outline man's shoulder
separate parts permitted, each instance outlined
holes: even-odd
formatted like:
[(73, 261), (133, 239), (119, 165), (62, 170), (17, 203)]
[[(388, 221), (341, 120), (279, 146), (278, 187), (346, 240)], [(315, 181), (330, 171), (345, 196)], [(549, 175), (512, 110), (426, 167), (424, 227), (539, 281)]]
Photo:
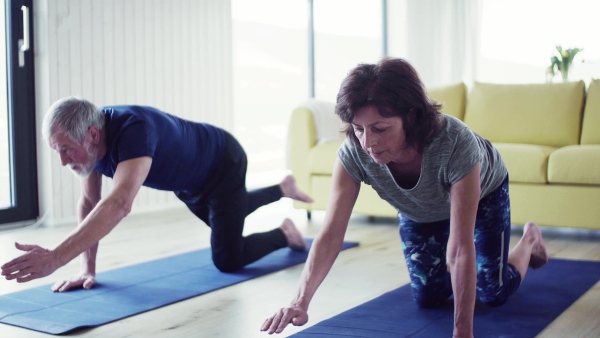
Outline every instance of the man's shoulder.
[(138, 105), (110, 105), (108, 106), (104, 106), (100, 109), (106, 114), (109, 113), (123, 115), (137, 115), (146, 113), (164, 113), (156, 108), (150, 106)]
[(160, 120), (165, 113), (153, 107), (137, 105), (116, 105), (112, 106), (105, 106), (101, 108), (102, 112), (107, 116), (107, 121), (109, 125), (117, 126), (121, 127), (128, 126), (139, 123), (144, 124), (150, 123), (151, 124), (160, 124), (160, 122), (156, 122), (157, 117)]

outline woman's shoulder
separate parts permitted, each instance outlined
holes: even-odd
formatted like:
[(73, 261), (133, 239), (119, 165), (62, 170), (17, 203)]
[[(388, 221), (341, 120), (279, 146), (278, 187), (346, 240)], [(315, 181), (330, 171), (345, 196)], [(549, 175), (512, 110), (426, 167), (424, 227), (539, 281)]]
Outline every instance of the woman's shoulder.
[(449, 115), (443, 114), (443, 118), (442, 129), (447, 128), (445, 129), (452, 130), (456, 130), (469, 129), (469, 127), (461, 120), (453, 116)]
[(432, 143), (446, 142), (462, 135), (471, 133), (471, 131), (465, 123), (458, 119), (452, 116), (444, 114), (440, 129), (433, 138)]
[(343, 152), (356, 152), (359, 147), (360, 149), (360, 146), (358, 145), (348, 137), (346, 137), (343, 141), (338, 149), (338, 152), (342, 151)]

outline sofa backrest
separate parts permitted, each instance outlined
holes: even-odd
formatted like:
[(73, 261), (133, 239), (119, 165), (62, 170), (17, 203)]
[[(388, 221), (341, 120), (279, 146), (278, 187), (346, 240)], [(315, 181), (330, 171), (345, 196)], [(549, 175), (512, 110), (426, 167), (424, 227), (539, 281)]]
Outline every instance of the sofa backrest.
[(442, 108), (442, 112), (460, 119), (463, 120), (465, 114), (465, 110), (467, 94), (467, 86), (463, 83), (456, 84), (440, 87), (427, 88), (428, 96), (432, 99), (443, 105)]
[(583, 118), (581, 140), (581, 144), (600, 144), (600, 79), (593, 79), (590, 84), (588, 90)]
[(585, 85), (583, 81), (551, 84), (492, 84), (475, 82), (467, 100), (467, 104), (464, 121), (472, 130), (493, 142), (507, 143), (533, 144), (559, 147), (579, 143), (583, 104), (585, 97)]

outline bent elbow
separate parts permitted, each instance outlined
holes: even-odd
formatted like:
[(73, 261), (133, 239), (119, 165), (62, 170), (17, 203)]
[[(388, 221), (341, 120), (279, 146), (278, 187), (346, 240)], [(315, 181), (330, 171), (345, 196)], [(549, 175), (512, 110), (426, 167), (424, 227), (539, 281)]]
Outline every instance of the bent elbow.
[(109, 207), (117, 218), (120, 219), (124, 218), (131, 212), (132, 208), (133, 201), (131, 201), (125, 198), (110, 198), (110, 199), (106, 201), (108, 203)]
[(125, 201), (119, 204), (119, 206), (118, 211), (119, 209), (119, 214), (121, 217), (122, 218), (126, 217), (131, 212), (132, 208), (132, 203), (130, 202), (125, 202)]

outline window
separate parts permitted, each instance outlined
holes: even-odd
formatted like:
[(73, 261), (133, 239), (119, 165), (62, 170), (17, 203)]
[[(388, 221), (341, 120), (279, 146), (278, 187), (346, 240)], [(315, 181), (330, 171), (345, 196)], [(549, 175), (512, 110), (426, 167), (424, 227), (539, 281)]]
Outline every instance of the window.
[[(597, 41), (597, 36), (595, 24), (600, 7), (600, 3), (594, 0), (573, 0), (568, 2), (556, 0), (532, 0), (528, 1), (508, 0), (484, 0), (482, 11), (481, 54), (478, 80), (484, 82), (516, 83), (540, 83), (546, 81), (545, 70), (550, 64), (550, 58), (555, 51), (555, 45), (561, 45), (566, 48), (579, 47), (585, 50), (576, 57), (570, 72), (570, 80), (588, 80), (600, 77), (600, 45)], [(558, 74), (553, 81), (561, 81)]]
[(38, 215), (35, 115), (33, 52), (33, 23), (32, 0), (14, 0), (6, 1), (0, 17), (3, 22), (0, 37), (3, 41), (0, 45), (5, 47), (0, 52), (2, 60), (6, 67), (0, 70), (1, 83), (0, 88), (0, 105), (4, 107), (0, 123), (0, 224), (10, 223), (35, 219)]
[(314, 0), (314, 11), (315, 53), (314, 57), (315, 69), (315, 95), (317, 99), (335, 102), (340, 85), (347, 73), (359, 63), (376, 63), (382, 58), (382, 12), (381, 1), (365, 0)]
[(256, 1), (232, 0), (234, 64), (233, 68), (234, 86), (234, 133), (248, 154), (249, 165), (248, 172), (254, 184), (259, 180), (269, 181), (272, 176), (282, 175), (285, 168), (285, 151), (288, 120), (294, 107), (308, 97), (308, 41), (307, 26), (308, 8), (306, 0), (260, 0)]
[[(292, 110), (314, 94), (317, 99), (334, 102), (341, 82), (349, 70), (361, 62), (376, 63), (383, 54), (382, 16), (382, 2), (370, 0), (232, 0), (234, 66), (234, 133), (246, 151), (249, 158), (248, 179), (253, 186), (273, 181), (273, 177), (283, 177), (286, 171), (285, 156), (288, 123)], [(314, 36), (314, 51), (311, 45), (310, 36)], [(313, 17), (313, 27), (309, 26), (311, 22), (311, 5)], [(311, 89), (312, 77), (314, 73), (314, 89)]]

